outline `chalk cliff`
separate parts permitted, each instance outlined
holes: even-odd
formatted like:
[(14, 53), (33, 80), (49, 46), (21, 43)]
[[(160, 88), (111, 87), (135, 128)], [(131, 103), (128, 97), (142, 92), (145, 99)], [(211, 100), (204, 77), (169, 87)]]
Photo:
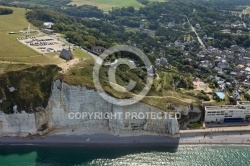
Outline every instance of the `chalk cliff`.
[[(22, 113), (17, 113), (9, 115), (2, 113), (0, 115), (0, 135), (26, 135), (39, 133), (53, 130), (53, 134), (79, 134), (106, 133), (114, 135), (126, 136), (149, 135), (156, 135), (177, 136), (179, 132), (179, 128), (177, 120), (164, 116), (163, 111), (157, 108), (140, 102), (129, 106), (118, 106), (109, 103), (105, 100), (94, 90), (90, 90), (83, 87), (70, 86), (64, 83), (60, 84), (58, 81), (53, 84), (51, 96), (49, 100), (48, 105), (44, 111), (41, 111), (34, 114), (29, 114), (22, 111)], [(132, 117), (132, 112), (141, 112), (145, 114), (153, 112), (154, 113), (156, 112), (163, 115), (161, 119), (147, 117), (136, 119)], [(97, 119), (89, 116), (95, 113), (103, 113), (104, 117)], [(119, 117), (113, 118), (106, 115), (119, 115)], [(82, 113), (90, 113), (83, 118)]]
[(13, 114), (7, 115), (9, 114), (0, 113), (0, 136), (14, 136), (18, 135), (20, 136), (29, 134), (33, 134), (37, 131), (35, 119), (35, 115), (33, 114), (27, 114), (27, 113), (23, 111), (20, 113)]

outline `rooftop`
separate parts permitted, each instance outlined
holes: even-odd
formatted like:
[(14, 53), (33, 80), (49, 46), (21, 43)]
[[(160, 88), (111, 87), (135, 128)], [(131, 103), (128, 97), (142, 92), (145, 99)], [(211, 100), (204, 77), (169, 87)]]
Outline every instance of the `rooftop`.
[(210, 110), (221, 110), (232, 109), (236, 109), (241, 110), (245, 108), (240, 107), (237, 105), (224, 105), (222, 106), (207, 106), (206, 105), (205, 110), (209, 111)]

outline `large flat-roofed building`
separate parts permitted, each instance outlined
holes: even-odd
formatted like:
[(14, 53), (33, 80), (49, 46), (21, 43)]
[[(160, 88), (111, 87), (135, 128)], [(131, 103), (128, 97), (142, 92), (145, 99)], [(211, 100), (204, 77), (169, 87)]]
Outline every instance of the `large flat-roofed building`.
[(54, 30), (48, 29), (43, 29), (42, 32), (48, 34), (48, 35), (52, 35), (54, 32)]
[(241, 102), (237, 102), (237, 105), (232, 105), (214, 106), (206, 106), (205, 109), (205, 122), (220, 122), (224, 123), (233, 122), (242, 122), (246, 120), (250, 120), (250, 102), (245, 102), (239, 101)]

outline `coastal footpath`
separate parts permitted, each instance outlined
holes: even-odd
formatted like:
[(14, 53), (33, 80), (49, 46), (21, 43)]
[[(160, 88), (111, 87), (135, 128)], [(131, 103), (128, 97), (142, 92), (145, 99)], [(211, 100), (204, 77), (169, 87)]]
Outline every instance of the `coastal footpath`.
[(218, 132), (210, 132), (204, 133), (206, 132), (181, 133), (180, 141), (179, 144), (190, 145), (194, 145), (213, 144), (217, 144), (221, 145), (226, 144), (248, 145), (250, 145), (250, 131), (223, 131)]

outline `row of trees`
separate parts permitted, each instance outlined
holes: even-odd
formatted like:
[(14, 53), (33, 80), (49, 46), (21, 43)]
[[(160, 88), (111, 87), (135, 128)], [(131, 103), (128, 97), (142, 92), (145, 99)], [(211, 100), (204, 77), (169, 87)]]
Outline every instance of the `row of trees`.
[(67, 8), (63, 10), (63, 12), (69, 15), (77, 17), (90, 17), (103, 18), (104, 16), (103, 12), (95, 6), (90, 5), (86, 5), (78, 6), (80, 7), (69, 5), (71, 6), (67, 6)]
[(229, 0), (212, 0), (206, 1), (208, 0), (192, 0), (196, 3), (202, 4), (202, 5), (211, 7), (216, 8), (222, 10), (242, 10), (242, 8), (246, 7), (244, 6), (248, 6), (250, 5), (250, 1), (248, 0), (240, 0), (236, 1), (236, 0), (235, 1)]
[(52, 0), (54, 1), (50, 0), (18, 0), (19, 3), (14, 3), (17, 1), (15, 0), (0, 0), (1, 2), (5, 4), (9, 4), (13, 6), (17, 6), (29, 8), (32, 7), (38, 7), (36, 6), (42, 7), (40, 6), (44, 7), (48, 7), (57, 9), (61, 9), (64, 6), (70, 3), (72, 1), (70, 0)]
[(215, 40), (213, 41), (212, 45), (215, 47), (220, 48), (224, 48), (224, 47), (228, 48), (232, 45), (238, 45), (246, 48), (250, 47), (250, 36), (248, 35), (234, 35), (226, 34), (215, 32), (214, 35)]
[(149, 0), (135, 0), (138, 2), (144, 5), (147, 5), (149, 2)]
[(124, 31), (124, 29), (114, 26), (110, 23), (100, 20), (96, 20), (84, 19), (73, 17), (57, 11), (49, 9), (34, 9), (31, 11), (27, 12), (26, 16), (29, 21), (34, 25), (42, 28), (44, 22), (50, 21), (55, 23), (53, 29), (57, 32), (65, 34), (67, 39), (71, 42), (90, 49), (94, 46), (98, 46), (109, 47), (118, 39), (119, 34)]
[(13, 12), (13, 10), (8, 8), (0, 8), (0, 15), (6, 15), (14, 13)]

